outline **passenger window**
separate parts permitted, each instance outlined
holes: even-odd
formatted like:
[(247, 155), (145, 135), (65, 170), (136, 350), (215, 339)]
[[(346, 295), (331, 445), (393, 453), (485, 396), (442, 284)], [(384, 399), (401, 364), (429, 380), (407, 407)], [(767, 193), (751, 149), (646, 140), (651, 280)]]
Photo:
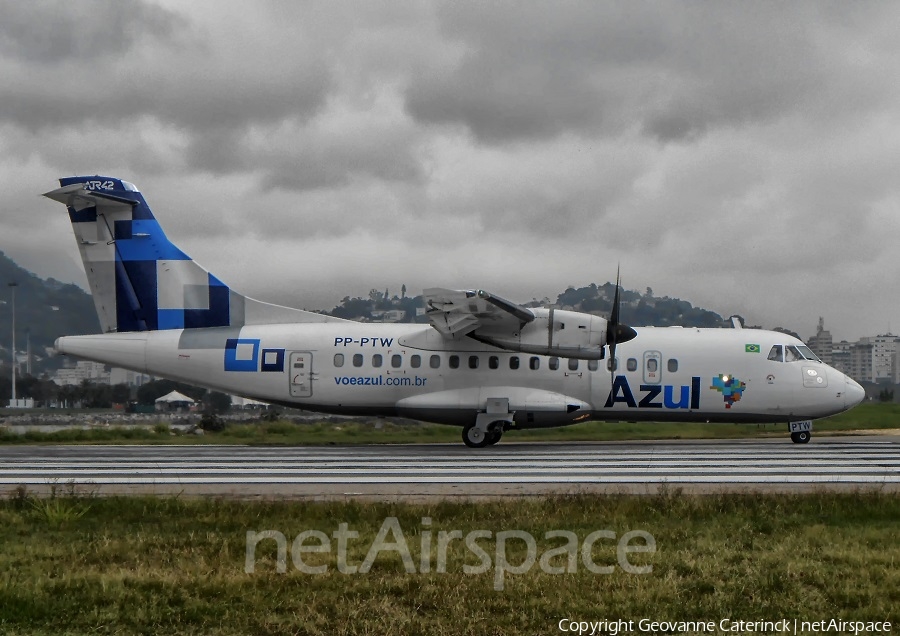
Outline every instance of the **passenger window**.
[(599, 367), (599, 361), (595, 359), (593, 359), (588, 361), (588, 370), (591, 371), (597, 371)]
[(614, 358), (610, 358), (607, 362), (607, 369), (610, 371), (616, 371), (618, 368), (618, 358), (612, 359)]
[(337, 367), (342, 367), (344, 364), (344, 355), (339, 353), (338, 353), (334, 355), (334, 366)]
[(492, 369), (497, 369), (499, 366), (499, 358), (496, 356), (490, 356), (489, 359), (489, 368)]
[(773, 361), (782, 362), (783, 360), (782, 345), (773, 345), (768, 355), (768, 360)]
[(572, 371), (577, 371), (579, 367), (579, 360), (577, 359), (572, 358), (568, 359), (568, 369)]
[(374, 354), (372, 358), (372, 365), (377, 368), (381, 367), (383, 363), (383, 356), (380, 354)]
[(434, 369), (440, 368), (441, 360), (440, 356), (435, 354), (430, 357), (430, 367)]
[(398, 354), (393, 354), (391, 360), (391, 364), (393, 368), (400, 368), (400, 367), (402, 363), (402, 356)]
[(410, 360), (410, 364), (411, 368), (419, 368), (421, 365), (421, 356), (417, 354), (411, 356)]
[(678, 368), (678, 361), (675, 359), (669, 359), (667, 363), (667, 367), (669, 372), (677, 372)]
[(455, 369), (459, 368), (459, 364), (460, 360), (458, 355), (451, 355), (449, 358), (449, 365), (451, 369)]
[(658, 360), (655, 358), (650, 358), (646, 360), (647, 366), (647, 371), (653, 373), (658, 372)]
[(637, 359), (635, 358), (628, 358), (626, 363), (626, 367), (629, 372), (633, 372), (637, 370)]
[(474, 356), (469, 356), (468, 363), (469, 368), (473, 369), (477, 369), (479, 365), (479, 358), (480, 357), (472, 355)]
[(520, 365), (520, 361), (518, 356), (512, 356), (509, 361), (509, 365), (510, 369), (514, 370), (519, 369)]
[(540, 358), (534, 356), (530, 358), (529, 362), (529, 366), (531, 370), (538, 370), (540, 367)]
[(363, 364), (364, 358), (363, 354), (354, 354), (353, 359), (353, 366), (356, 367), (361, 367)]
[(548, 365), (549, 369), (554, 371), (558, 369), (559, 367), (559, 358), (557, 357), (551, 357), (549, 360)]

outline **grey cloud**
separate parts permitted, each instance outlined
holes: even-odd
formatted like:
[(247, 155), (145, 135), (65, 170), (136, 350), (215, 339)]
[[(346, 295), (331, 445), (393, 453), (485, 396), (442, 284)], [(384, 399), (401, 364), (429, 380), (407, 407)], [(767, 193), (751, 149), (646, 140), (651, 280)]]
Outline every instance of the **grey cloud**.
[[(551, 4), (517, 3), (444, 4), (439, 14), (443, 34), (466, 48), (458, 64), (420, 71), (408, 87), (407, 110), (421, 122), (465, 125), (479, 140), (491, 143), (551, 137), (565, 132), (616, 135), (636, 123), (648, 135), (664, 141), (694, 138), (711, 128), (772, 120), (806, 107), (818, 109), (822, 102), (842, 99), (832, 88), (838, 79), (853, 82), (858, 65), (842, 56), (842, 47), (823, 32), (849, 45), (882, 20), (880, 7), (821, 3), (630, 3), (560, 2)], [(893, 82), (891, 69), (875, 66), (868, 70), (886, 82)], [(862, 91), (871, 88), (872, 78), (857, 81)], [(848, 13), (853, 13), (852, 27), (846, 27)]]
[(62, 0), (37, 0), (4, 3), (0, 31), (0, 50), (6, 55), (44, 64), (76, 60), (88, 63), (98, 58), (127, 52), (137, 39), (146, 37), (166, 39), (176, 27), (175, 15), (162, 8), (139, 0), (100, 0), (73, 2)]
[(420, 182), (424, 178), (420, 161), (415, 155), (411, 142), (399, 135), (395, 138), (359, 138), (343, 144), (325, 145), (298, 149), (290, 155), (267, 156), (268, 173), (263, 183), (264, 187), (272, 187), (290, 190), (303, 190), (323, 188), (334, 188), (346, 185), (352, 180), (359, 177), (389, 182)]
[(216, 61), (208, 58), (184, 68), (127, 66), (117, 72), (72, 74), (69, 68), (48, 70), (39, 82), (27, 80), (28, 69), (8, 74), (6, 80), (19, 83), (20, 88), (4, 97), (0, 119), (33, 130), (88, 124), (114, 125), (148, 116), (164, 123), (182, 127), (185, 133), (199, 135), (219, 127), (241, 128), (259, 122), (267, 122), (293, 116), (311, 116), (323, 105), (330, 83), (327, 70), (315, 64), (270, 68), (254, 74), (234, 77), (214, 69)]

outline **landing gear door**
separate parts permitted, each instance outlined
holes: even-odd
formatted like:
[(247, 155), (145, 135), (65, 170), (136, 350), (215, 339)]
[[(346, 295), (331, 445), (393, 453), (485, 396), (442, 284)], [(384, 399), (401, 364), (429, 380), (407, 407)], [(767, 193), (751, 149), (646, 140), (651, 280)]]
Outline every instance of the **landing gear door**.
[(661, 381), (661, 361), (662, 357), (660, 351), (645, 351), (643, 357), (643, 380), (645, 384), (659, 384)]
[(310, 397), (312, 394), (312, 354), (309, 352), (291, 352), (289, 361), (290, 393), (291, 397)]

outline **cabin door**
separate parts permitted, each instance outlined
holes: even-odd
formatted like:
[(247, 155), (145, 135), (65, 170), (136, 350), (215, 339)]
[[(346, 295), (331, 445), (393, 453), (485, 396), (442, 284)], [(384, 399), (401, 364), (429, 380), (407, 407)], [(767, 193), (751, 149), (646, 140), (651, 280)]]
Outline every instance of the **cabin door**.
[(312, 393), (312, 352), (297, 351), (299, 352), (291, 352), (289, 361), (290, 393), (291, 397), (311, 397)]
[(659, 384), (661, 381), (661, 363), (662, 357), (660, 351), (645, 351), (643, 355), (643, 380), (645, 384)]

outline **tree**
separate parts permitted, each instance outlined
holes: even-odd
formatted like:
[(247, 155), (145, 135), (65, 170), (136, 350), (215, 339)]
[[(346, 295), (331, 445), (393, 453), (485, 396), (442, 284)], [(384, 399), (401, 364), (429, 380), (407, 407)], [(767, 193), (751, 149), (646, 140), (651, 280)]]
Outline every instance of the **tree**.
[(112, 386), (111, 395), (112, 402), (118, 404), (127, 404), (131, 397), (131, 389), (127, 384), (122, 383)]
[(224, 393), (216, 391), (209, 391), (205, 397), (207, 409), (213, 413), (224, 413), (230, 410), (232, 404), (230, 396)]

